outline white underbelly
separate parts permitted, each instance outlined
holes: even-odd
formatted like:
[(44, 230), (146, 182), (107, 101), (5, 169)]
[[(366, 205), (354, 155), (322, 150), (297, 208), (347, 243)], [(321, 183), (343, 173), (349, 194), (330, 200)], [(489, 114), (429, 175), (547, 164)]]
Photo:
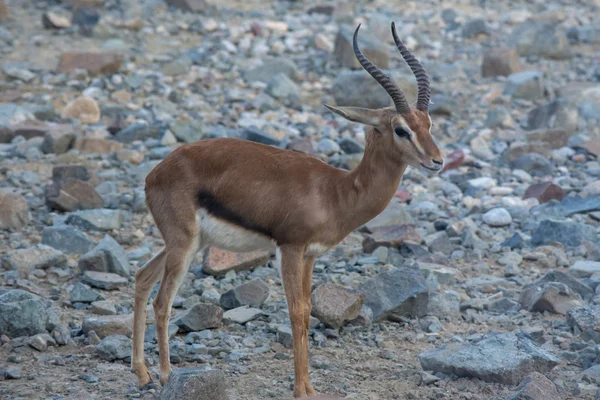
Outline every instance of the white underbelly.
[(201, 247), (214, 246), (226, 250), (237, 252), (246, 252), (264, 249), (274, 251), (276, 247), (275, 242), (270, 238), (266, 236), (240, 227), (236, 225), (209, 215), (204, 209), (200, 209), (196, 215), (197, 224), (199, 231)]

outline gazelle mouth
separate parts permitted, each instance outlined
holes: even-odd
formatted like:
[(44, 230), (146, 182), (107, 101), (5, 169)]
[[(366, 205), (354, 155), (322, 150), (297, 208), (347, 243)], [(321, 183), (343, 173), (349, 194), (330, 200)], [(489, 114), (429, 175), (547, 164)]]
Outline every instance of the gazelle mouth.
[(420, 163), (421, 167), (425, 168), (426, 169), (434, 172), (438, 172), (442, 169), (443, 165), (438, 166), (434, 167), (430, 167), (425, 165), (426, 164)]

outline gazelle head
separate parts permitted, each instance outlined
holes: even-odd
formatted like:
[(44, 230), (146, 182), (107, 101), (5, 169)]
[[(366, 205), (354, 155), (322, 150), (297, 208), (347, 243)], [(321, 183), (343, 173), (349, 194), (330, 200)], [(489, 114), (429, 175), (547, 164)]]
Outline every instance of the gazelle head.
[(428, 110), (430, 99), (430, 83), (428, 75), (421, 64), (412, 54), (398, 37), (393, 21), (391, 27), (394, 40), (402, 56), (416, 77), (418, 88), (418, 95), (416, 105), (412, 106), (408, 104), (406, 97), (392, 79), (364, 56), (358, 46), (357, 40), (360, 23), (355, 32), (353, 39), (353, 46), (355, 54), (362, 67), (383, 87), (393, 100), (394, 106), (375, 110), (357, 107), (336, 107), (324, 105), (330, 110), (348, 120), (372, 126), (377, 134), (386, 135), (393, 141), (395, 150), (403, 162), (414, 167), (419, 167), (436, 172), (442, 169), (444, 161), (441, 152), (430, 133), (432, 125)]

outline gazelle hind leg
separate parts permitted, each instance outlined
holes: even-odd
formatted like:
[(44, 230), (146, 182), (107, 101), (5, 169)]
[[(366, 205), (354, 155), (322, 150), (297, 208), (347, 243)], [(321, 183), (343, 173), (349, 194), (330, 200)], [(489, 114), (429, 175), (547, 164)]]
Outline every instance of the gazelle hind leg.
[(158, 253), (140, 269), (136, 272), (135, 279), (134, 323), (133, 324), (133, 349), (132, 362), (131, 366), (138, 378), (139, 387), (141, 388), (149, 384), (152, 380), (144, 361), (144, 340), (146, 324), (147, 305), (151, 290), (154, 284), (159, 280), (163, 273), (165, 264), (165, 250), (163, 249)]
[[(302, 287), (304, 298), (304, 323), (307, 334), (310, 326), (311, 302), (312, 276), (313, 268), (316, 256), (310, 256), (305, 258), (305, 263), (303, 271), (303, 278)], [(307, 374), (304, 384), (307, 396), (313, 396), (317, 394), (310, 382), (308, 375)]]

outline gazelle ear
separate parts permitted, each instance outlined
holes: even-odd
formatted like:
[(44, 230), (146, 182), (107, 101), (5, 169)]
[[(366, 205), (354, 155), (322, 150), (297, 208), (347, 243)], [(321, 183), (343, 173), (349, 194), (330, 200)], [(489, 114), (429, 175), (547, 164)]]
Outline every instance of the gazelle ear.
[(379, 110), (374, 110), (358, 107), (336, 107), (325, 104), (323, 105), (331, 111), (350, 121), (372, 126), (380, 126), (381, 116)]

